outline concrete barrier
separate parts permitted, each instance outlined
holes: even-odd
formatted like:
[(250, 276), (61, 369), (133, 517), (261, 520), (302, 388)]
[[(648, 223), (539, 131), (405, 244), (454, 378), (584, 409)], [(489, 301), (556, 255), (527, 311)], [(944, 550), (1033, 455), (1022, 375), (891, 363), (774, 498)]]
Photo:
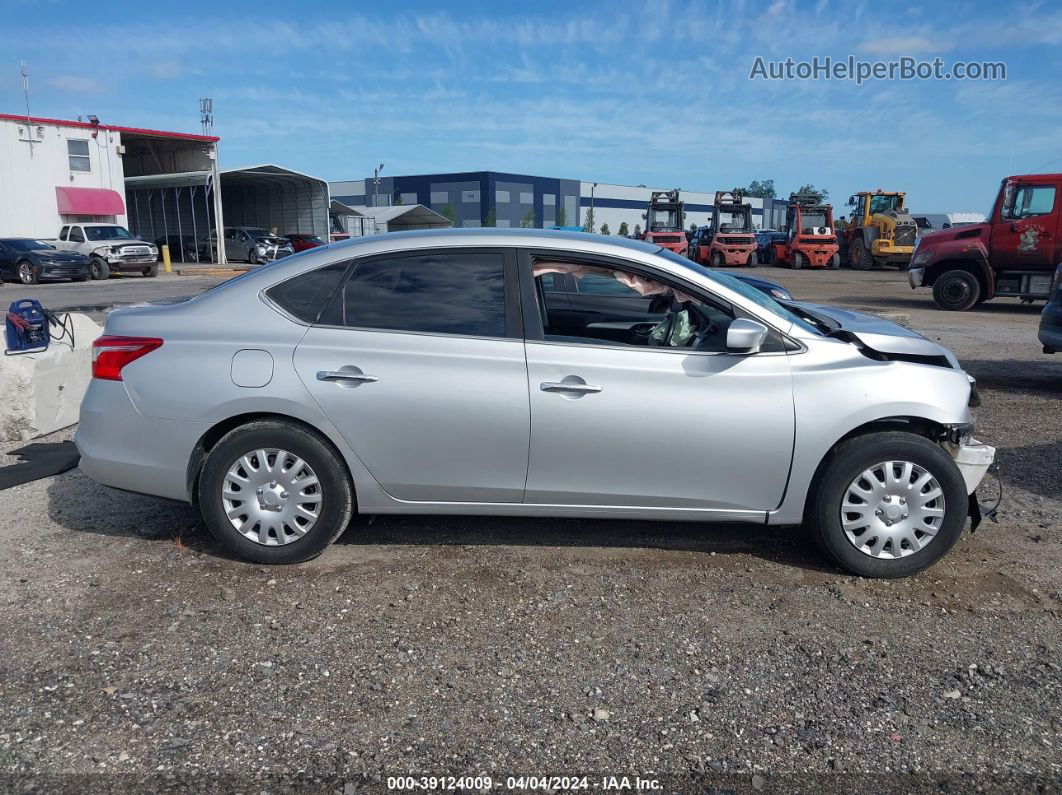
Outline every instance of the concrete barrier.
[(84, 314), (71, 314), (75, 343), (72, 348), (68, 338), (53, 343), (46, 352), (11, 356), (0, 356), (0, 442), (24, 441), (48, 434), (77, 423), (80, 405), (91, 378), (92, 343), (102, 332), (102, 328)]

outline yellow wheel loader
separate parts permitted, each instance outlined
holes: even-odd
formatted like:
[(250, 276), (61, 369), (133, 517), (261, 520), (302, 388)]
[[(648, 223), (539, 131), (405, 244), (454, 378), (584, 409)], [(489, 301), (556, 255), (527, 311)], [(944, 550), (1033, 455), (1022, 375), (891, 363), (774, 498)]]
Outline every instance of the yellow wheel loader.
[(860, 192), (849, 198), (848, 205), (855, 208), (838, 238), (842, 246), (842, 257), (855, 269), (868, 270), (877, 265), (894, 264), (905, 270), (912, 257), (917, 235), (917, 225), (905, 206), (905, 193), (878, 190)]

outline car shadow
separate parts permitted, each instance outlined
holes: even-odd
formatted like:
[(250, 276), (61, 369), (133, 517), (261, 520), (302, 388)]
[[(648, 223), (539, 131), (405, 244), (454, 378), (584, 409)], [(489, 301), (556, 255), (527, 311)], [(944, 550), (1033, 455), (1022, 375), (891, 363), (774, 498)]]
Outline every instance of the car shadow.
[[(336, 543), (349, 547), (377, 545), (470, 546), (526, 546), (628, 549), (700, 553), (722, 569), (746, 564), (737, 556), (749, 556), (804, 570), (839, 574), (819, 552), (803, 528), (737, 524), (623, 520), (466, 516), (373, 515), (356, 517)], [(196, 509), (188, 504), (119, 491), (99, 485), (77, 471), (54, 479), (47, 489), (49, 519), (71, 531), (151, 541), (177, 542), (201, 554), (230, 561), (237, 560), (212, 538)]]
[(1044, 354), (1042, 359), (1034, 360), (1024, 359), (1020, 360), (966, 359), (961, 360), (962, 367), (977, 380), (978, 388), (983, 392), (988, 389), (1006, 392), (1035, 392), (1046, 396), (1053, 395), (1062, 395), (1062, 358)]

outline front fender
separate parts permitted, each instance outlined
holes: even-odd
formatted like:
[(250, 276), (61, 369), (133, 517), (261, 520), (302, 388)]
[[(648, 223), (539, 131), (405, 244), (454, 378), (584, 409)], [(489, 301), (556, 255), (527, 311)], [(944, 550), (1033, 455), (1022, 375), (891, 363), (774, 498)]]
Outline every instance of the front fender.
[(796, 433), (792, 467), (785, 495), (779, 507), (769, 518), (771, 524), (799, 524), (803, 518), (806, 500), (820, 464), (837, 443), (860, 428), (886, 420), (913, 420), (940, 425), (971, 422), (969, 410), (970, 383), (963, 370), (901, 361), (875, 361), (865, 357), (852, 345), (831, 339), (825, 339), (809, 346), (806, 352), (791, 356), (792, 364)]
[[(981, 277), (985, 286), (985, 298), (994, 297), (995, 289), (995, 282), (990, 264), (988, 251), (983, 241), (978, 238), (945, 240), (932, 248), (932, 257), (927, 261), (916, 263), (912, 260), (912, 267), (924, 267), (923, 286), (932, 286), (941, 274), (959, 268), (967, 268)], [(920, 256), (927, 252), (921, 247), (916, 254)]]

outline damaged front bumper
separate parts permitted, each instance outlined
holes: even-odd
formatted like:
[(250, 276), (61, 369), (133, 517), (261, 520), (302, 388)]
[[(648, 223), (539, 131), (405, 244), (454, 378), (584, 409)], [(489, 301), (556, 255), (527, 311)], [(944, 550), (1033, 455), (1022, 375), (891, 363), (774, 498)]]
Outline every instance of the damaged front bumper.
[(960, 442), (946, 441), (943, 445), (946, 451), (951, 455), (963, 478), (969, 497), (969, 514), (971, 521), (971, 529), (976, 530), (985, 514), (994, 520), (997, 505), (988, 511), (983, 511), (976, 494), (977, 489), (995, 458), (996, 448), (972, 438)]

